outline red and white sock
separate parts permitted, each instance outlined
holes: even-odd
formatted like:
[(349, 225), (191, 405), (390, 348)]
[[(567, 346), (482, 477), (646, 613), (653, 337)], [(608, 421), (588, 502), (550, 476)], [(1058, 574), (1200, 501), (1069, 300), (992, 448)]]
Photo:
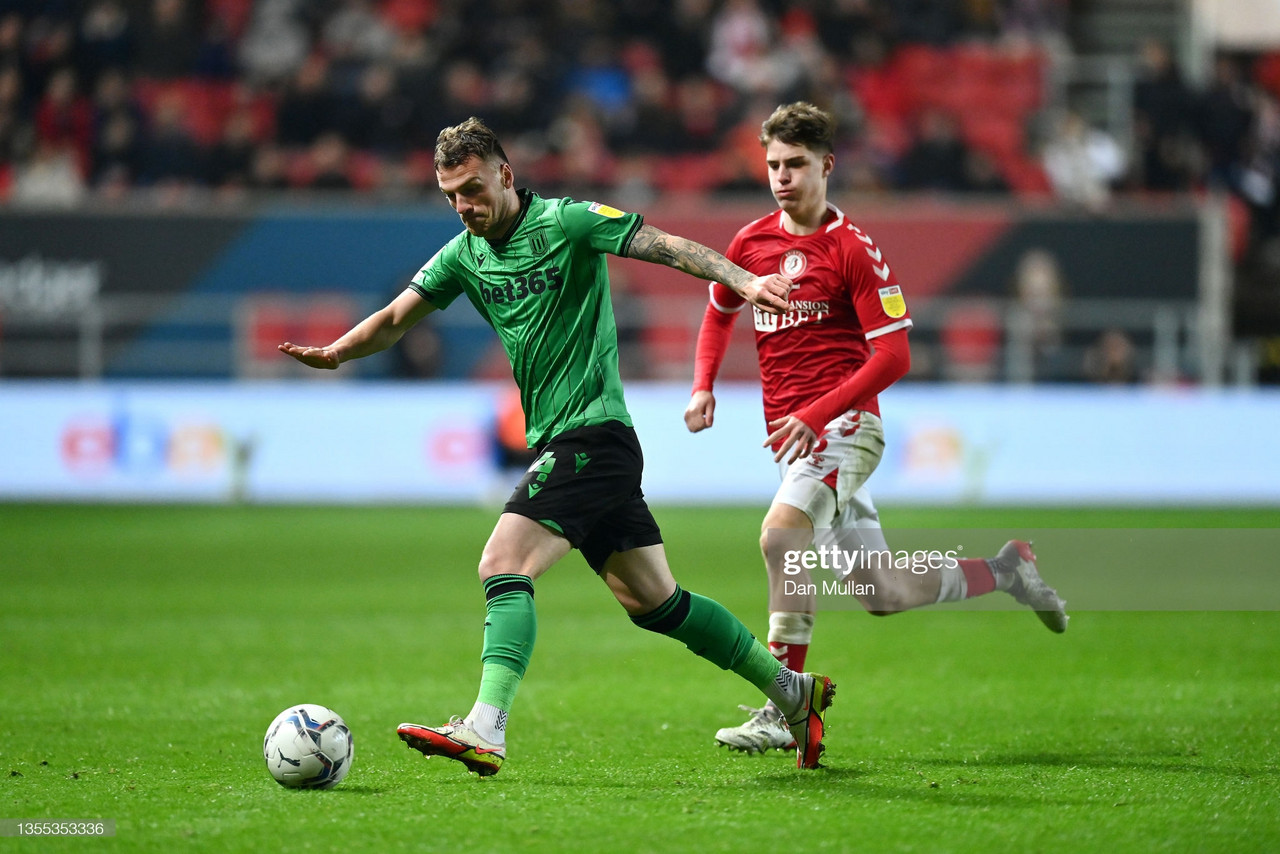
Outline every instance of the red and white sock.
[(1003, 590), (1007, 589), (1012, 578), (1010, 574), (1001, 571), (1003, 567), (996, 566), (994, 559), (958, 559), (955, 566), (945, 566), (940, 570), (941, 574), (939, 594), (936, 602), (960, 601), (969, 598), (984, 595), (998, 589)]
[(770, 652), (786, 667), (798, 673), (803, 672), (805, 660), (812, 636), (814, 621), (814, 615), (795, 612), (771, 612), (769, 619), (768, 646)]

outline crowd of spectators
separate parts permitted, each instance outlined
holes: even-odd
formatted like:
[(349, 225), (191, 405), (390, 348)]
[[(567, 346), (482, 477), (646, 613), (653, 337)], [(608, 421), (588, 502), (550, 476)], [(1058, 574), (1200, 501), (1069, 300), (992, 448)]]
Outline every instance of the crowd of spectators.
[(1137, 58), (1132, 151), (1071, 114), (1038, 124), (1047, 56), (1065, 43), (1066, 0), (579, 0), (0, 0), (0, 196), (73, 202), (90, 193), (110, 198), (139, 187), (175, 194), (194, 187), (224, 192), (294, 187), (408, 190), (430, 185), (430, 147), (439, 128), (480, 114), (508, 141), (526, 173), (554, 189), (594, 188), (718, 190), (761, 185), (755, 136), (761, 116), (778, 103), (804, 97), (833, 110), (842, 121), (840, 181), (847, 186), (961, 192), (1050, 191), (1092, 207), (1117, 188), (1174, 191), (1210, 186), (1229, 188), (1254, 210), (1257, 229), (1276, 231), (1280, 58), (1218, 57), (1210, 83), (1198, 89), (1184, 81), (1167, 47), (1152, 41)]
[(1089, 207), (1100, 206), (1115, 189), (1158, 191), (1226, 188), (1248, 209), (1255, 239), (1280, 232), (1280, 57), (1219, 56), (1205, 86), (1186, 83), (1167, 46), (1151, 41), (1135, 59), (1134, 139), (1118, 140), (1074, 115), (1043, 111), (1048, 57), (1066, 48), (1067, 0), (419, 0), (0, 0), (0, 199), (74, 203), (87, 196), (112, 199), (141, 188), (165, 198), (198, 192), (235, 195), (253, 189), (357, 189), (408, 194), (432, 187), (430, 152), (439, 128), (479, 114), (501, 134), (528, 180), (553, 192), (610, 189), (613, 193), (758, 188), (764, 181), (755, 138), (761, 118), (778, 103), (804, 97), (836, 112), (842, 127), (836, 188), (930, 190), (949, 192), (1051, 192)]
[[(171, 195), (203, 187), (218, 192), (294, 187), (414, 190), (430, 185), (430, 149), (439, 129), (474, 114), (487, 119), (518, 154), (525, 173), (558, 189), (582, 186), (711, 190), (761, 184), (755, 136), (761, 116), (779, 102), (806, 97), (837, 112), (849, 163), (844, 180), (864, 186), (1000, 191), (1008, 185), (990, 150), (974, 155), (953, 104), (922, 102), (901, 84), (912, 68), (935, 75), (946, 70), (919, 60), (964, 44), (981, 44), (991, 53), (1025, 55), (1062, 31), (1066, 0), (632, 0), (123, 0), (0, 0), (0, 197), (73, 202), (89, 194), (111, 198), (140, 187)], [(900, 60), (914, 47), (923, 51), (914, 64)]]

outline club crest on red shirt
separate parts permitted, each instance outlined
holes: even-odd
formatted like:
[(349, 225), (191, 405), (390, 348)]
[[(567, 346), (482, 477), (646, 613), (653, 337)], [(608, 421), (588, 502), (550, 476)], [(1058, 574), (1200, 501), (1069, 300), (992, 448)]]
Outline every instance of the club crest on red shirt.
[(780, 273), (784, 276), (793, 280), (803, 273), (807, 266), (807, 259), (804, 253), (798, 249), (791, 249), (782, 256), (779, 267)]

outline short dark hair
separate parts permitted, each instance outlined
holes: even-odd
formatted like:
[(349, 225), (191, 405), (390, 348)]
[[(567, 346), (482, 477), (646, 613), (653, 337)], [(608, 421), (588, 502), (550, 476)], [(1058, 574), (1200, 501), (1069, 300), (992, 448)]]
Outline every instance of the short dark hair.
[(790, 145), (799, 145), (824, 154), (834, 153), (835, 119), (831, 114), (808, 102), (801, 101), (779, 106), (763, 123), (759, 139), (764, 147), (774, 139)]
[(510, 163), (494, 132), (480, 119), (473, 116), (455, 126), (445, 128), (439, 133), (434, 150), (434, 166), (436, 170), (458, 166), (474, 155), (485, 162), (495, 159), (503, 163)]

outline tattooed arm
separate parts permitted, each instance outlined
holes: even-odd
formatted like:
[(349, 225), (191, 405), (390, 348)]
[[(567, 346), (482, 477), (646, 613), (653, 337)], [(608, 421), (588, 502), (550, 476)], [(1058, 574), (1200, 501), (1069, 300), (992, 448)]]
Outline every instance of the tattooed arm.
[(749, 302), (770, 314), (784, 314), (788, 309), (787, 296), (791, 287), (791, 281), (779, 275), (756, 276), (735, 264), (719, 253), (697, 242), (664, 232), (646, 223), (636, 232), (626, 253), (628, 257), (664, 265), (703, 279), (718, 281), (732, 289)]

